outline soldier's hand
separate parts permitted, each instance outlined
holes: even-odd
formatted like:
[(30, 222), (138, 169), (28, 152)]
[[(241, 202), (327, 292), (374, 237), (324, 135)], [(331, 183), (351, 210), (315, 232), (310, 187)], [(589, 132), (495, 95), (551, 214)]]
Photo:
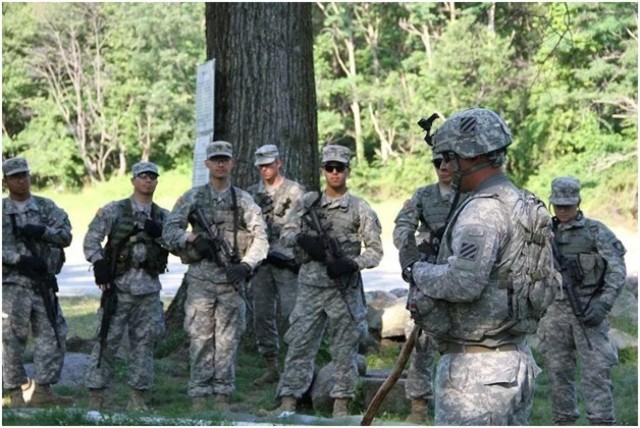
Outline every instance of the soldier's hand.
[(146, 219), (145, 221), (143, 230), (152, 238), (159, 238), (162, 234), (162, 229), (163, 231), (162, 225), (161, 223), (157, 223), (154, 221), (150, 219)]
[(95, 283), (100, 286), (112, 283), (113, 278), (111, 276), (110, 268), (109, 264), (106, 259), (101, 259), (94, 262), (93, 266), (94, 270)]
[(313, 236), (303, 233), (297, 234), (296, 240), (298, 244), (313, 260), (322, 262), (326, 261), (326, 253), (324, 248), (324, 244), (322, 240), (319, 236)]
[(34, 274), (39, 275), (46, 274), (48, 269), (46, 263), (42, 258), (35, 256), (30, 256), (22, 255), (17, 264), (17, 268), (18, 272), (22, 275), (29, 276)]
[(330, 279), (334, 279), (344, 275), (350, 274), (358, 271), (359, 267), (355, 261), (347, 257), (343, 257), (330, 261), (327, 265), (327, 273)]
[(47, 228), (43, 225), (27, 224), (20, 228), (19, 227), (19, 232), (24, 236), (28, 238), (40, 239), (45, 232)]
[(229, 266), (226, 270), (226, 274), (227, 278), (230, 283), (236, 283), (240, 281), (243, 281), (247, 279), (251, 272), (251, 268), (248, 264), (243, 262), (244, 263), (233, 264)]
[(600, 301), (596, 301), (591, 307), (589, 307), (584, 315), (583, 320), (584, 324), (588, 326), (593, 327), (598, 326), (605, 318), (609, 310), (610, 309), (606, 303)]
[(213, 242), (209, 239), (205, 238), (199, 235), (193, 242), (194, 247), (199, 254), (204, 258), (210, 260), (214, 260), (215, 256)]

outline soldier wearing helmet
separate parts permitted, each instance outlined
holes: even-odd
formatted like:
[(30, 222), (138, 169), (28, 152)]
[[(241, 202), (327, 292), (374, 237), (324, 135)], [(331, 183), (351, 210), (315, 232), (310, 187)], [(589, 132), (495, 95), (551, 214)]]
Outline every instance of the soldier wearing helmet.
[(441, 125), (432, 137), (435, 154), (441, 154), (453, 172), (452, 186), (459, 192), (472, 192), (450, 218), (443, 236), (436, 262), (421, 261), (419, 255), (409, 246), (400, 248), (401, 263), (405, 267), (403, 273), (414, 281), (429, 309), (424, 311), (425, 323), (431, 326), (428, 332), (435, 337), (440, 354), (435, 384), (435, 425), (527, 425), (532, 404), (535, 378), (539, 370), (525, 341), (525, 332), (513, 331), (509, 322), (508, 282), (513, 279), (503, 274), (513, 226), (511, 207), (519, 199), (520, 191), (503, 172), (506, 150), (511, 143), (511, 133), (503, 119), (493, 111), (481, 108), (471, 108), (454, 114)]
[(576, 393), (576, 375), (577, 361), (580, 360), (580, 387), (586, 410), (586, 415), (591, 425), (616, 425), (611, 374), (611, 367), (618, 362), (617, 348), (609, 337), (609, 323), (607, 315), (626, 283), (625, 248), (610, 229), (599, 221), (585, 217), (579, 207), (581, 201), (579, 180), (573, 177), (558, 177), (552, 181), (550, 201), (556, 215), (553, 219), (554, 239), (562, 259), (573, 261), (582, 273), (581, 281), (574, 284), (584, 330), (564, 293), (557, 293), (556, 299), (540, 322), (538, 330), (540, 341), (539, 349), (548, 372), (549, 390), (553, 421), (557, 425), (573, 425), (579, 417)]

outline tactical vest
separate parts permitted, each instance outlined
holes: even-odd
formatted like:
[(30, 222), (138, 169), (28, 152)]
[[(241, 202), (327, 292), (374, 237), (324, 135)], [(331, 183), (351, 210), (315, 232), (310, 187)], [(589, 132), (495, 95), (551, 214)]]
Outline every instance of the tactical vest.
[(361, 253), (362, 243), (360, 233), (359, 199), (349, 193), (349, 203), (347, 207), (342, 207), (329, 209), (326, 207), (321, 206), (322, 193), (315, 192), (318, 196), (310, 199), (311, 204), (305, 209), (316, 209), (322, 227), (327, 235), (333, 237), (338, 241), (345, 256), (352, 257), (356, 257)]
[(420, 225), (418, 231), (420, 233), (429, 233), (424, 239), (428, 239), (439, 229), (445, 225), (450, 208), (451, 202), (442, 198), (439, 193), (438, 184), (434, 184), (425, 187), (419, 198), (419, 211)]
[[(222, 237), (230, 244), (238, 259), (242, 259), (253, 240), (253, 236), (248, 229), (244, 217), (244, 211), (237, 198), (237, 191), (232, 185), (230, 191), (232, 200), (230, 204), (226, 201), (219, 203), (213, 201), (209, 185), (205, 185), (200, 187), (195, 199), (197, 208), (201, 209), (208, 223), (214, 225), (219, 231)], [(206, 236), (206, 232), (202, 228), (195, 219), (190, 216), (189, 220), (192, 226), (194, 233), (200, 233)]]
[[(168, 251), (161, 246), (145, 232), (136, 228), (131, 202), (132, 201), (128, 198), (117, 202), (118, 211), (116, 222), (109, 235), (106, 250), (106, 254), (110, 254), (114, 246), (117, 246), (116, 277), (122, 275), (131, 268), (143, 268), (150, 276), (156, 276), (166, 271), (168, 259)], [(146, 259), (138, 266), (133, 266), (132, 259), (134, 245), (143, 243), (146, 250)], [(163, 223), (162, 210), (154, 203), (152, 203), (151, 210), (151, 218), (154, 222)]]
[[(542, 202), (529, 192), (520, 189), (517, 194), (500, 195), (494, 194), (479, 194), (473, 195), (461, 204), (452, 217), (450, 225), (454, 225), (458, 216), (470, 201), (480, 198), (494, 198), (504, 205), (504, 209), (509, 217), (509, 239), (506, 247), (500, 249), (496, 265), (490, 275), (490, 283), (485, 289), (480, 299), (466, 304), (447, 304), (451, 318), (451, 336), (467, 340), (479, 341), (486, 337), (497, 336), (505, 332), (515, 336), (536, 332), (538, 321), (552, 301), (554, 289), (559, 286), (559, 273), (553, 269), (551, 247), (552, 231), (551, 218)], [(448, 227), (445, 242), (450, 242), (453, 227)], [(443, 263), (449, 252), (440, 252), (439, 263)]]
[(560, 230), (554, 224), (554, 233), (556, 243), (561, 254), (568, 259), (577, 261), (582, 271), (583, 279), (581, 283), (577, 285), (576, 290), (583, 304), (598, 290), (604, 285), (604, 274), (606, 270), (606, 261), (598, 254), (596, 244), (596, 238), (599, 229), (597, 224), (586, 218), (584, 220), (584, 227), (575, 227), (564, 230)]

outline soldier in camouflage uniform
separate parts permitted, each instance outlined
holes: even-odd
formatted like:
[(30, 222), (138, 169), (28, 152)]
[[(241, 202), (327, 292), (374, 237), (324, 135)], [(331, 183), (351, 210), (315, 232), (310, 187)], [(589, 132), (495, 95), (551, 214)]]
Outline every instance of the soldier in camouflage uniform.
[(459, 192), (473, 192), (458, 208), (447, 225), (436, 264), (420, 261), (419, 254), (400, 253), (401, 259), (411, 256), (416, 261), (412, 264), (404, 260), (404, 275), (411, 275), (419, 290), (433, 302), (432, 318), (427, 321), (442, 353), (436, 372), (435, 425), (527, 425), (532, 404), (534, 382), (539, 370), (525, 341), (525, 332), (515, 331), (509, 311), (509, 266), (505, 266), (511, 233), (514, 229), (509, 202), (518, 200), (520, 193), (503, 172), (506, 148), (511, 142), (510, 130), (501, 117), (492, 111), (474, 107), (454, 114), (439, 127), (434, 136), (436, 153), (441, 153), (453, 172), (452, 186)]
[[(83, 245), (86, 259), (93, 264), (96, 285), (104, 292), (115, 286), (117, 305), (108, 326), (104, 350), (98, 337), (93, 348), (86, 378), (86, 385), (89, 389), (90, 407), (97, 410), (103, 406), (105, 389), (109, 387), (115, 375), (116, 356), (124, 333), (128, 334), (129, 342), (128, 363), (129, 385), (131, 389), (130, 400), (127, 406), (128, 410), (148, 410), (145, 396), (154, 385), (153, 354), (155, 341), (164, 330), (163, 310), (160, 295), (161, 286), (159, 275), (166, 271), (168, 252), (162, 245), (162, 226), (168, 215), (168, 211), (152, 202), (159, 175), (157, 166), (150, 162), (138, 162), (132, 168), (133, 194), (124, 200), (114, 201), (99, 209), (89, 226)], [(101, 307), (98, 312), (98, 327), (105, 315)], [(106, 236), (109, 240), (103, 249), (102, 243)]]
[[(297, 288), (297, 275), (299, 267), (290, 248), (285, 248), (279, 241), (280, 232), (288, 213), (292, 208), (294, 203), (302, 197), (304, 190), (303, 186), (282, 176), (280, 170), (282, 165), (278, 149), (275, 145), (264, 145), (255, 151), (255, 165), (260, 173), (262, 180), (247, 189), (261, 208), (263, 217), (266, 223), (270, 248), (266, 260), (257, 270), (251, 284), (254, 312), (254, 331), (259, 353), (266, 359), (266, 372), (254, 381), (254, 385), (259, 386), (278, 381), (279, 377), (278, 359), (279, 339), (277, 318), (278, 308), (283, 319), (288, 320), (296, 300)], [(289, 326), (285, 324), (284, 331)]]
[[(194, 411), (207, 409), (207, 397), (215, 393), (214, 404), (219, 411), (229, 410), (228, 397), (235, 389), (235, 365), (237, 350), (245, 328), (246, 296), (245, 284), (253, 270), (267, 255), (269, 247), (265, 225), (260, 208), (248, 193), (230, 184), (229, 176), (233, 165), (232, 145), (225, 141), (214, 141), (207, 144), (205, 164), (209, 171), (210, 180), (207, 184), (193, 188), (182, 195), (176, 203), (165, 225), (163, 236), (171, 249), (179, 253), (183, 262), (190, 265), (186, 273), (188, 285), (185, 307), (185, 329), (190, 338), (190, 361), (191, 373), (188, 385), (188, 395), (192, 397)], [(229, 247), (227, 254), (217, 250), (222, 244)], [(212, 238), (207, 232), (207, 227), (214, 233), (220, 233)], [(202, 215), (205, 225), (197, 214)], [(191, 231), (186, 230), (191, 223)]]
[[(381, 228), (377, 215), (363, 199), (354, 196), (348, 191), (347, 180), (349, 173), (350, 152), (348, 148), (335, 145), (327, 145), (322, 152), (323, 173), (327, 183), (324, 192), (307, 192), (289, 214), (281, 235), (282, 244), (293, 248), (295, 254), (302, 264), (298, 278), (299, 287), (297, 300), (290, 318), (290, 327), (285, 336), (288, 347), (284, 372), (279, 382), (277, 395), (283, 399), (277, 413), (295, 411), (297, 401), (310, 387), (314, 370), (314, 361), (327, 325), (331, 334), (331, 355), (335, 365), (334, 384), (330, 394), (334, 398), (333, 417), (347, 417), (349, 399), (354, 397), (357, 377), (356, 360), (359, 340), (366, 331), (366, 309), (363, 297), (360, 270), (377, 266), (382, 257)], [(311, 224), (310, 210), (315, 211), (322, 228), (327, 237), (337, 242), (343, 254), (339, 259), (334, 257), (326, 250), (324, 241)]]
[[(25, 407), (23, 391), (29, 405), (36, 406), (51, 404), (71, 404), (72, 398), (59, 396), (52, 391), (50, 385), (58, 382), (63, 365), (67, 330), (66, 323), (56, 298), (50, 299), (58, 291), (54, 275), (60, 272), (64, 259), (63, 248), (69, 246), (72, 238), (71, 227), (67, 214), (49, 199), (33, 195), (30, 191), (30, 176), (27, 162), (24, 158), (16, 157), (3, 162), (3, 185), (9, 190), (9, 196), (2, 199), (2, 263), (3, 389), (8, 390), (12, 407)], [(28, 379), (23, 363), (23, 356), (27, 343), (30, 326), (34, 342), (35, 379)], [(47, 288), (53, 320), (48, 317), (40, 285)]]
[[(432, 161), (438, 178), (438, 182), (419, 188), (410, 199), (406, 201), (395, 219), (395, 228), (393, 232), (394, 245), (399, 249), (403, 247), (408, 237), (416, 235), (417, 246), (420, 251), (422, 260), (436, 259), (439, 245), (453, 200), (454, 193), (451, 184), (452, 177), (449, 164), (444, 162), (441, 154), (432, 153)], [(406, 397), (412, 401), (411, 413), (407, 418), (408, 423), (421, 424), (425, 422), (429, 402), (433, 402), (433, 384), (432, 380), (436, 353), (437, 349), (432, 338), (421, 331), (412, 354), (405, 390)], [(408, 327), (409, 332), (413, 327), (413, 320)], [(466, 195), (458, 198), (463, 200)]]
[(578, 302), (584, 314), (582, 319), (591, 345), (590, 350), (579, 322), (564, 293), (560, 293), (541, 321), (538, 332), (540, 340), (539, 348), (548, 372), (549, 388), (554, 423), (560, 425), (572, 425), (579, 417), (575, 384), (577, 360), (580, 366), (581, 389), (585, 404), (587, 417), (592, 425), (616, 425), (615, 419), (611, 367), (618, 362), (617, 349), (609, 337), (609, 323), (606, 316), (626, 283), (625, 248), (608, 227), (598, 221), (584, 217), (580, 208), (580, 182), (572, 176), (553, 179), (550, 200), (556, 215), (553, 219), (555, 239), (559, 252), (564, 258), (576, 261), (582, 272), (582, 282), (573, 285), (577, 292)]

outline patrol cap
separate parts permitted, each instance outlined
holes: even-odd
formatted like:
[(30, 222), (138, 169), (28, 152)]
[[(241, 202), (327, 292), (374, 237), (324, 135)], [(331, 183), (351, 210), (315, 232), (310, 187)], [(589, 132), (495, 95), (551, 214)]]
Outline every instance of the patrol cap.
[(209, 142), (206, 148), (206, 152), (207, 160), (215, 156), (220, 156), (233, 157), (233, 152), (231, 143), (221, 140)]
[(255, 157), (255, 166), (271, 164), (277, 159), (279, 158), (279, 153), (278, 149), (275, 145), (269, 144), (260, 147), (256, 150), (254, 155)]
[(553, 180), (551, 186), (550, 202), (554, 205), (577, 205), (580, 201), (580, 182), (577, 178), (571, 177), (558, 177)]
[(2, 167), (4, 177), (5, 176), (9, 176), (25, 172), (29, 172), (29, 168), (26, 159), (19, 157), (16, 157), (5, 160)]
[(139, 174), (147, 172), (153, 173), (159, 175), (158, 169), (157, 165), (151, 162), (146, 162), (142, 161), (133, 165), (132, 170), (132, 175), (135, 179)]
[(350, 149), (346, 147), (338, 145), (328, 145), (323, 148), (322, 155), (322, 165), (332, 161), (337, 162), (343, 163), (347, 165), (350, 163), (351, 153)]

